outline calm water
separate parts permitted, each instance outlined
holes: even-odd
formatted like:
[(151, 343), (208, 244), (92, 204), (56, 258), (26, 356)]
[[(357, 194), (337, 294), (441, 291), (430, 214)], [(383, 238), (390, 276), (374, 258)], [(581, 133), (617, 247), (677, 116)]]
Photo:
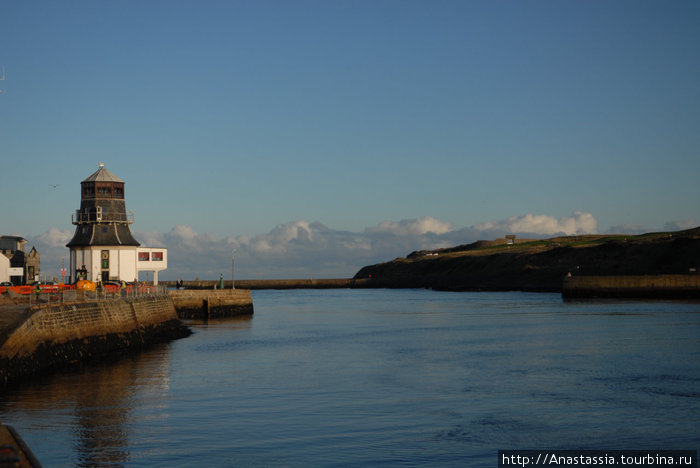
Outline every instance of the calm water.
[(83, 465), (174, 466), (496, 466), (498, 448), (698, 449), (700, 445), (700, 304), (676, 302), (563, 302), (557, 294), (499, 293), (449, 293), (421, 290), (254, 291), (255, 314), (253, 318), (192, 324), (195, 335), (130, 357), (46, 376), (0, 395), (0, 420), (17, 428), (45, 466)]

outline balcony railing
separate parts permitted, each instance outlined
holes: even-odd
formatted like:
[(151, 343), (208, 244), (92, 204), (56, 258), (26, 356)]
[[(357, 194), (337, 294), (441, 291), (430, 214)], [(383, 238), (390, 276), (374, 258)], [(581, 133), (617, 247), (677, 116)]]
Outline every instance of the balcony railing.
[(78, 210), (72, 215), (72, 224), (77, 225), (77, 224), (92, 223), (114, 222), (118, 222), (130, 224), (134, 222), (133, 212), (130, 210), (128, 214), (124, 213), (112, 213), (90, 212), (86, 213)]

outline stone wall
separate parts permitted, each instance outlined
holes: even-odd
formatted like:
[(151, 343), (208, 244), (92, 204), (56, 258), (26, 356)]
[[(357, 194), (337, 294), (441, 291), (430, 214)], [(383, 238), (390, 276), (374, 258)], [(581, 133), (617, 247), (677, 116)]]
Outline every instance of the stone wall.
[(562, 290), (562, 296), (569, 298), (602, 297), (627, 297), (632, 298), (636, 297), (657, 298), (700, 298), (700, 275), (694, 274), (687, 275), (659, 275), (637, 276), (574, 276), (565, 278)]
[(222, 317), (229, 317), (241, 315), (250, 315), (254, 313), (252, 298), (249, 290), (240, 289), (208, 290), (198, 290), (187, 289), (183, 290), (170, 290), (168, 291), (175, 305), (179, 318), (198, 319), (204, 319)]
[(0, 386), (17, 377), (35, 372), (44, 368), (83, 360), (128, 349), (139, 348), (151, 344), (186, 336), (191, 332), (179, 322), (172, 299), (165, 297), (146, 297), (112, 301), (38, 305), (31, 308), (26, 320), (10, 334), (0, 347)]

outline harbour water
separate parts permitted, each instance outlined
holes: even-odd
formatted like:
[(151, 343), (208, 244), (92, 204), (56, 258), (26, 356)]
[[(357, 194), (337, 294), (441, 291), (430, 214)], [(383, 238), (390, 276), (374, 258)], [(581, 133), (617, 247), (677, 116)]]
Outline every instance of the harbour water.
[(520, 293), (453, 293), (424, 290), (294, 290), (253, 292), (255, 315), (249, 318), (190, 323), (194, 335), (126, 357), (47, 374), (0, 393), (0, 420), (15, 427), (45, 466), (496, 466), (498, 449), (698, 449), (700, 445), (700, 303), (649, 301), (603, 301), (563, 302), (558, 294)]

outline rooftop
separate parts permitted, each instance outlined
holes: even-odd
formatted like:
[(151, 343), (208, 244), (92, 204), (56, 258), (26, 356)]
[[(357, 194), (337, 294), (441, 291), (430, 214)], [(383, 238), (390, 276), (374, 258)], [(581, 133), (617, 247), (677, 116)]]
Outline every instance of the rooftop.
[(104, 163), (99, 163), (99, 169), (83, 181), (81, 182), (119, 182), (124, 183), (124, 181), (106, 169), (104, 167)]

